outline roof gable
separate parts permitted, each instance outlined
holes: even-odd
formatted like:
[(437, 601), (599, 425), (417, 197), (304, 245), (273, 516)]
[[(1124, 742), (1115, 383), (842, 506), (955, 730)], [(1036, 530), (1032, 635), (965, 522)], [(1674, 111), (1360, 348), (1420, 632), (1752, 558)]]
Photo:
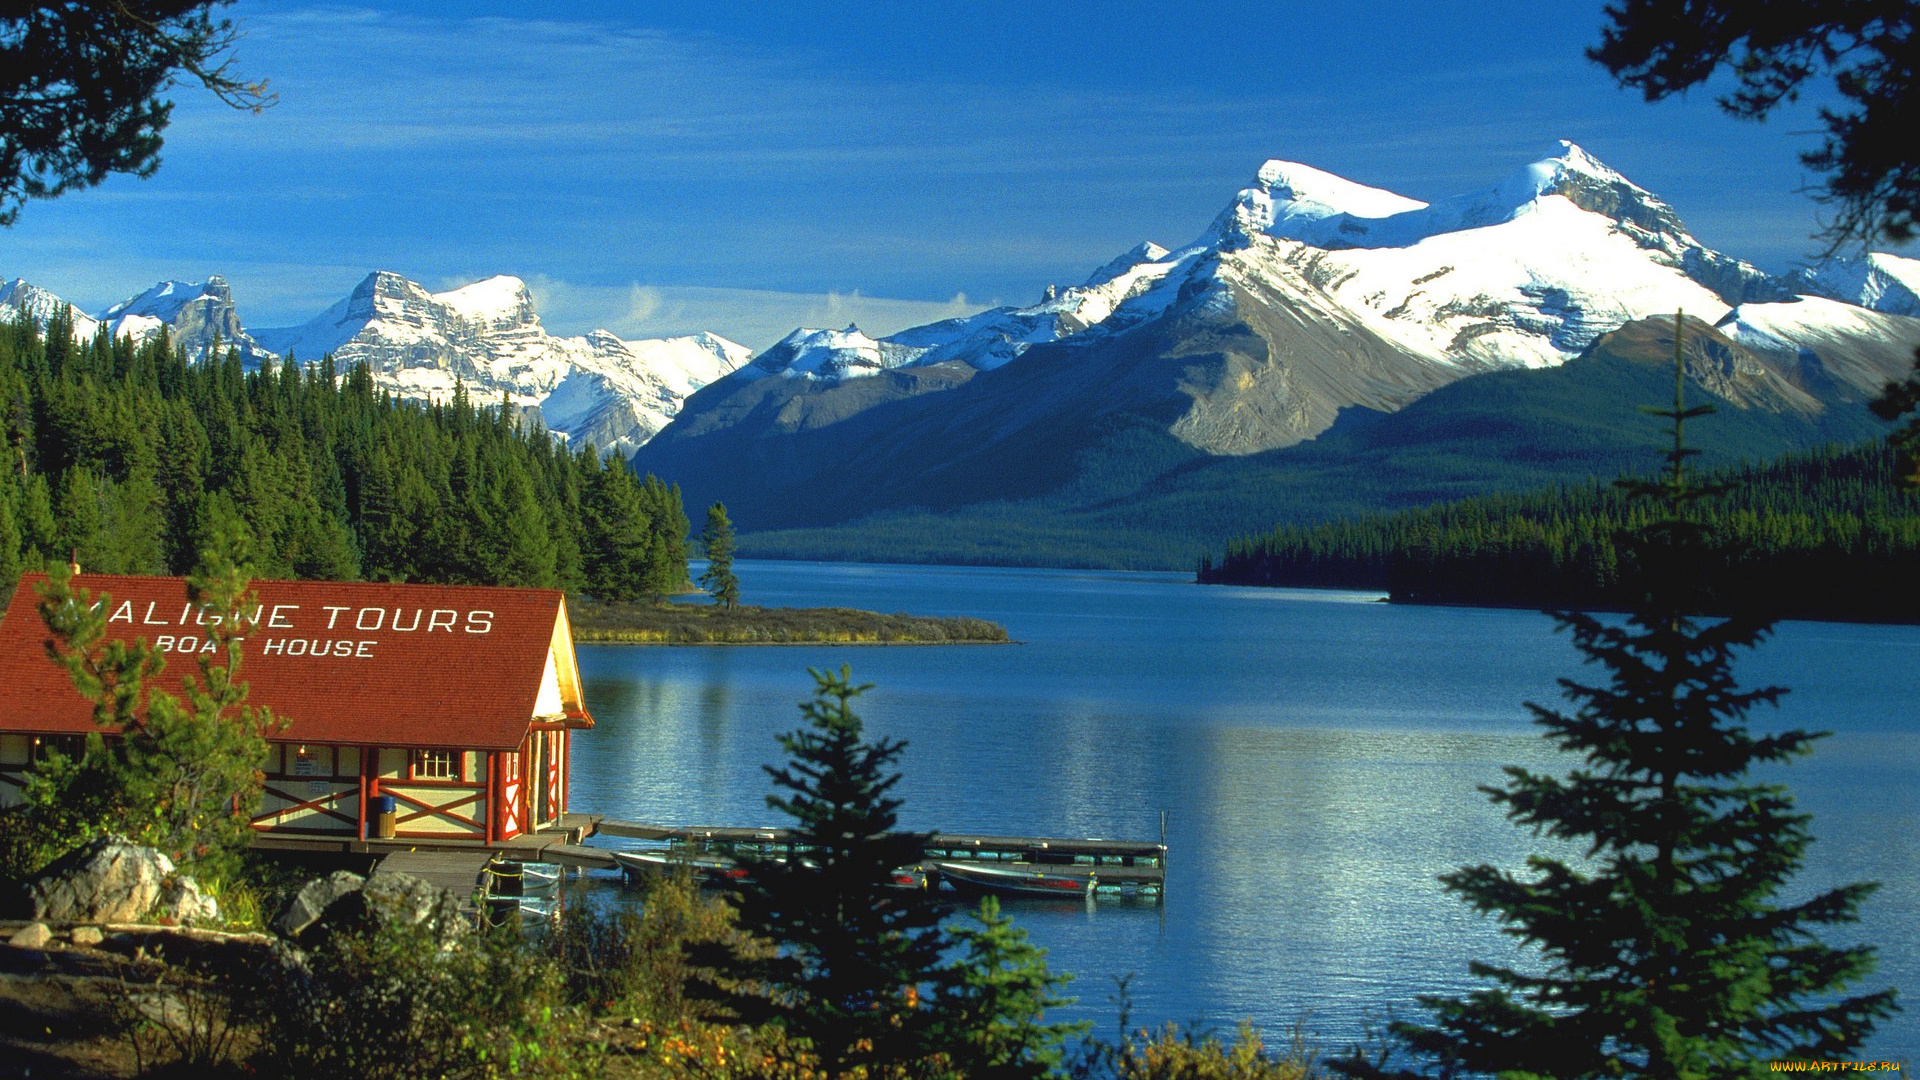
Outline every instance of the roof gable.
[[(518, 746), (535, 714), (547, 670), (577, 671), (566, 629), (563, 594), (557, 590), (269, 580), (252, 583), (260, 606), (249, 620), (238, 677), (251, 686), (247, 704), (268, 707), (291, 722), (281, 739), (340, 744), (508, 749)], [(23, 576), (0, 628), (0, 730), (70, 733), (92, 730), (91, 708), (46, 654), (50, 637), (35, 608), (44, 574)], [(177, 691), (180, 677), (193, 671), (190, 658), (209, 643), (199, 616), (188, 599), (185, 579), (81, 574), (73, 585), (108, 599), (109, 637), (145, 640), (168, 658), (168, 669), (152, 686)]]

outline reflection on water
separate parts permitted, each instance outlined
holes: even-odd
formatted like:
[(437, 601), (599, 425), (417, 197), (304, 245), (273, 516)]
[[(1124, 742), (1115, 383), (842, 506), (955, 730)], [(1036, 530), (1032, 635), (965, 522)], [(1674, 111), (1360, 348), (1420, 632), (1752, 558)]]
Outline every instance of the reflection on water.
[[(1557, 676), (1596, 677), (1545, 617), (1528, 612), (1393, 607), (1356, 595), (1194, 587), (1176, 575), (740, 563), (750, 603), (850, 606), (998, 619), (1024, 645), (926, 648), (581, 648), (595, 729), (577, 740), (574, 806), (589, 813), (679, 824), (773, 825), (763, 770), (812, 686), (805, 669), (852, 665), (856, 679), (878, 684), (857, 706), (873, 732), (905, 739), (905, 824), (924, 829), (1154, 839), (1168, 810), (1169, 884), (1166, 906), (1018, 905), (1015, 915), (1061, 969), (1078, 975), (1079, 1015), (1110, 1026), (1112, 978), (1132, 973), (1137, 1020), (1230, 1024), (1245, 1016), (1278, 1033), (1303, 1018), (1328, 1046), (1355, 1038), (1365, 1017), (1412, 1010), (1414, 994), (1467, 989), (1466, 960), (1510, 961), (1513, 948), (1495, 926), (1441, 892), (1436, 875), (1471, 862), (1511, 866), (1551, 845), (1511, 826), (1476, 788), (1501, 782), (1504, 765), (1563, 773), (1569, 764), (1537, 737), (1521, 702), (1559, 703)], [(1883, 948), (1881, 982), (1920, 987), (1919, 897), (1914, 880), (1919, 785), (1920, 630), (1790, 623), (1746, 666), (1747, 679), (1791, 686), (1782, 708), (1755, 722), (1836, 730), (1814, 757), (1780, 773), (1815, 815), (1816, 843), (1797, 892), (1865, 878), (1884, 881), (1858, 934)], [(1920, 1022), (1896, 1018), (1874, 1047), (1888, 1053), (1920, 1047)]]

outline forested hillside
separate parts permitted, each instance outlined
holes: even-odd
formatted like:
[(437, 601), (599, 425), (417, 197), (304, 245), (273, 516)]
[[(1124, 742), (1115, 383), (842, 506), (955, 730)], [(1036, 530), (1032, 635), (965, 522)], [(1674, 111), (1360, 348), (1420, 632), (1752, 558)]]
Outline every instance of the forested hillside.
[(0, 472), (0, 590), (10, 590), (22, 569), (72, 558), (90, 572), (180, 574), (192, 568), (203, 535), (223, 514), (241, 517), (256, 537), (258, 575), (558, 587), (612, 601), (661, 595), (685, 588), (688, 526), (678, 490), (599, 457), (590, 446), (567, 447), (510, 411), (468, 401), (463, 392), (441, 405), (405, 404), (375, 391), (364, 366), (336, 374), (330, 363), (244, 371), (236, 353), (219, 363), (191, 364), (162, 336), (137, 346), (126, 338), (75, 343), (59, 320), (43, 335), (24, 318), (0, 328), (0, 428), (7, 458)]
[[(1221, 558), (1203, 557), (1198, 571), (1201, 582), (1384, 589), (1397, 601), (1576, 608), (1629, 608), (1639, 599), (1632, 556), (1616, 544), (1620, 530), (1645, 526), (1650, 510), (1615, 485), (1592, 482), (1514, 494), (1487, 495), (1410, 510), (1308, 526), (1290, 525), (1233, 541)], [(1768, 465), (1718, 470), (1705, 479), (1723, 490), (1702, 502), (1699, 512), (1723, 554), (1713, 587), (1723, 609), (1755, 608), (1789, 616), (1920, 621), (1920, 493), (1897, 487), (1894, 451), (1879, 445), (1792, 454)]]

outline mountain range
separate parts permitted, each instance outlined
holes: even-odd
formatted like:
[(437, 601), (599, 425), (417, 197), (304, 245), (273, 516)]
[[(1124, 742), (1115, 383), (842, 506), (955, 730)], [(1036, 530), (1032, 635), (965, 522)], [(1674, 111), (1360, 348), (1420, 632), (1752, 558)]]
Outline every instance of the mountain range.
[(583, 337), (554, 337), (541, 326), (530, 291), (518, 277), (498, 276), (437, 295), (392, 271), (370, 273), (349, 295), (300, 327), (244, 329), (225, 279), (216, 275), (200, 283), (164, 281), (94, 318), (50, 292), (18, 279), (0, 286), (0, 309), (11, 307), (44, 325), (57, 315), (71, 325), (77, 338), (103, 331), (141, 341), (164, 331), (195, 360), (204, 360), (214, 349), (239, 349), (248, 368), (268, 359), (316, 360), (331, 354), (339, 369), (366, 362), (376, 386), (409, 401), (446, 400), (459, 384), (478, 403), (508, 402), (513, 408), (539, 417), (550, 432), (624, 456), (666, 425), (689, 393), (739, 368), (751, 355), (746, 348), (713, 334), (629, 342), (601, 329)]
[(1231, 531), (1640, 466), (1658, 431), (1634, 407), (1661, 401), (1659, 367), (1672, 362), (1674, 314), (1683, 312), (1690, 381), (1723, 415), (1695, 428), (1709, 452), (1731, 459), (1878, 433), (1863, 403), (1907, 369), (1920, 338), (1920, 261), (1879, 252), (1778, 276), (1703, 245), (1669, 204), (1565, 141), (1496, 185), (1431, 205), (1290, 161), (1267, 161), (1193, 242), (1173, 248), (1141, 242), (1070, 287), (1045, 286), (1038, 301), (872, 337), (857, 328), (801, 328), (758, 355), (713, 334), (631, 342), (604, 331), (570, 339), (545, 332), (525, 284), (504, 275), (438, 294), (391, 271), (373, 272), (345, 298), (300, 327), (244, 328), (223, 279), (163, 283), (94, 317), (21, 280), (0, 286), (0, 305), (71, 323), (76, 334), (169, 334), (194, 356), (233, 346), (253, 364), (272, 356), (367, 364), (379, 386), (414, 401), (447, 396), (459, 383), (477, 402), (506, 401), (565, 437), (631, 456), (635, 467), (681, 483), (692, 506), (723, 499), (762, 553), (1175, 566)]
[(1172, 249), (1143, 243), (1071, 289), (1050, 289), (1039, 305), (999, 309), (874, 340), (854, 330), (799, 332), (688, 399), (676, 420), (634, 455), (635, 467), (680, 481), (692, 504), (722, 498), (767, 550), (788, 554), (1019, 561), (1035, 550), (1074, 551), (1067, 561), (1106, 562), (1100, 547), (1159, 552), (1132, 564), (1181, 564), (1201, 537), (1443, 496), (1646, 467), (1658, 428), (1634, 410), (1672, 398), (1656, 376), (1673, 355), (1673, 316), (1684, 311), (1689, 373), (1700, 397), (1725, 415), (1694, 430), (1721, 457), (1771, 456), (1796, 445), (1865, 438), (1879, 431), (1863, 404), (1909, 366), (1920, 337), (1920, 262), (1880, 253), (1776, 277), (1700, 243), (1665, 202), (1567, 142), (1485, 190), (1430, 205), (1296, 163), (1270, 160), (1194, 242)]

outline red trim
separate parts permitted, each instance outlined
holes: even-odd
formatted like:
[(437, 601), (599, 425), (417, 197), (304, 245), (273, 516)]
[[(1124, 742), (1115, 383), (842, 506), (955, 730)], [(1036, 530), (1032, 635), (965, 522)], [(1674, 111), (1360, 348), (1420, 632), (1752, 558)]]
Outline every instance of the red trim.
[(543, 824), (558, 820), (561, 799), (562, 769), (560, 761), (559, 746), (561, 734), (557, 732), (546, 734), (549, 765), (544, 781), (546, 785), (548, 818)]
[(388, 786), (400, 786), (442, 789), (459, 789), (486, 790), (487, 784), (483, 781), (459, 781), (399, 778), (387, 780)]
[[(441, 817), (470, 826), (486, 834), (487, 824), (477, 819), (456, 814), (451, 811), (473, 804), (486, 802), (486, 791), (482, 788), (477, 788), (472, 795), (451, 803), (437, 805), (424, 802), (401, 792), (391, 792), (398, 802), (404, 802), (421, 809), (416, 813), (396, 817), (396, 824), (414, 821), (424, 818)], [(410, 835), (435, 835), (415, 833)]]
[(350, 839), (355, 835), (348, 830), (311, 828), (295, 826), (274, 826), (253, 822), (250, 827), (257, 832), (278, 835), (312, 836), (327, 837), (338, 839)]
[[(258, 827), (258, 823), (287, 815), (309, 810), (334, 818), (350, 826), (357, 826), (358, 822), (346, 815), (320, 804), (334, 802), (348, 793), (341, 791), (333, 792), (319, 798), (301, 801), (293, 794), (263, 785), (263, 795), (270, 795), (289, 801), (291, 805), (255, 816), (250, 822)], [(274, 828), (269, 825), (265, 828)]]
[(488, 790), (491, 797), (488, 807), (486, 831), (486, 839), (490, 844), (501, 839), (504, 831), (499, 821), (498, 805), (501, 801), (498, 796), (502, 766), (501, 755), (497, 752), (488, 753), (487, 763), (488, 779)]

